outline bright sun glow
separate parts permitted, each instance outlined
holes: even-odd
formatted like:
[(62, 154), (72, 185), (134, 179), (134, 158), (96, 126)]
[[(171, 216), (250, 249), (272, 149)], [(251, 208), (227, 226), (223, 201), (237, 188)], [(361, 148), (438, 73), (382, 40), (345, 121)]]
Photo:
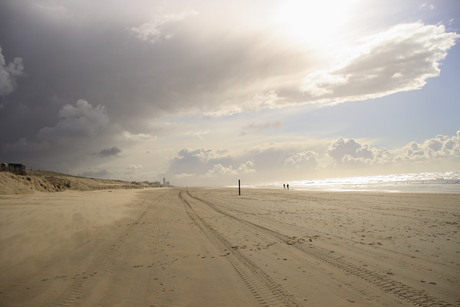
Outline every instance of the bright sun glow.
[(342, 35), (351, 17), (354, 0), (289, 0), (284, 2), (279, 9), (275, 20), (278, 27), (286, 36), (300, 43), (319, 48), (323, 48), (343, 38)]

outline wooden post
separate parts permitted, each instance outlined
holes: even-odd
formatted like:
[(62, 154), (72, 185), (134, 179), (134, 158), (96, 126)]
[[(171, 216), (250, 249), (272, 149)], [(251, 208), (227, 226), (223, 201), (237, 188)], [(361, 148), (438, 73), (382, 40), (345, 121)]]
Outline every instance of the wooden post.
[(238, 179), (238, 188), (239, 196), (241, 196), (241, 190), (240, 179)]

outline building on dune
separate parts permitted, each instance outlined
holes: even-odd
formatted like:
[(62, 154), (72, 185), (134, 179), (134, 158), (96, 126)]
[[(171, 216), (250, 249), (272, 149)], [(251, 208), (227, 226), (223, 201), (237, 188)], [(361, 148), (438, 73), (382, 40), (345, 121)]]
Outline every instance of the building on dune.
[(18, 175), (26, 175), (26, 167), (24, 164), (16, 163), (1, 163), (0, 166), (0, 171), (3, 172), (9, 172)]

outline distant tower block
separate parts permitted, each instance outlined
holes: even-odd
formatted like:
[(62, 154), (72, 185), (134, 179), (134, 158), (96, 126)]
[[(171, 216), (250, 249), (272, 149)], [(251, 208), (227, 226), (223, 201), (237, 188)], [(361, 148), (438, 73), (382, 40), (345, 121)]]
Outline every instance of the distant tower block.
[(163, 178), (163, 186), (166, 186), (166, 180), (167, 179)]

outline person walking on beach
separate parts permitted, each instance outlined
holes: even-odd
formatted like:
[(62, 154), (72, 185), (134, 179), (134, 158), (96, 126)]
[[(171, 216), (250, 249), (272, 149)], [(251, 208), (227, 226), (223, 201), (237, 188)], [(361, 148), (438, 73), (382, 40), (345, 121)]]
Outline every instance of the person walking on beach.
[(285, 183), (284, 185), (283, 183), (283, 189), (287, 188), (286, 187)]
[(286, 185), (286, 186), (289, 191), (289, 184)]

